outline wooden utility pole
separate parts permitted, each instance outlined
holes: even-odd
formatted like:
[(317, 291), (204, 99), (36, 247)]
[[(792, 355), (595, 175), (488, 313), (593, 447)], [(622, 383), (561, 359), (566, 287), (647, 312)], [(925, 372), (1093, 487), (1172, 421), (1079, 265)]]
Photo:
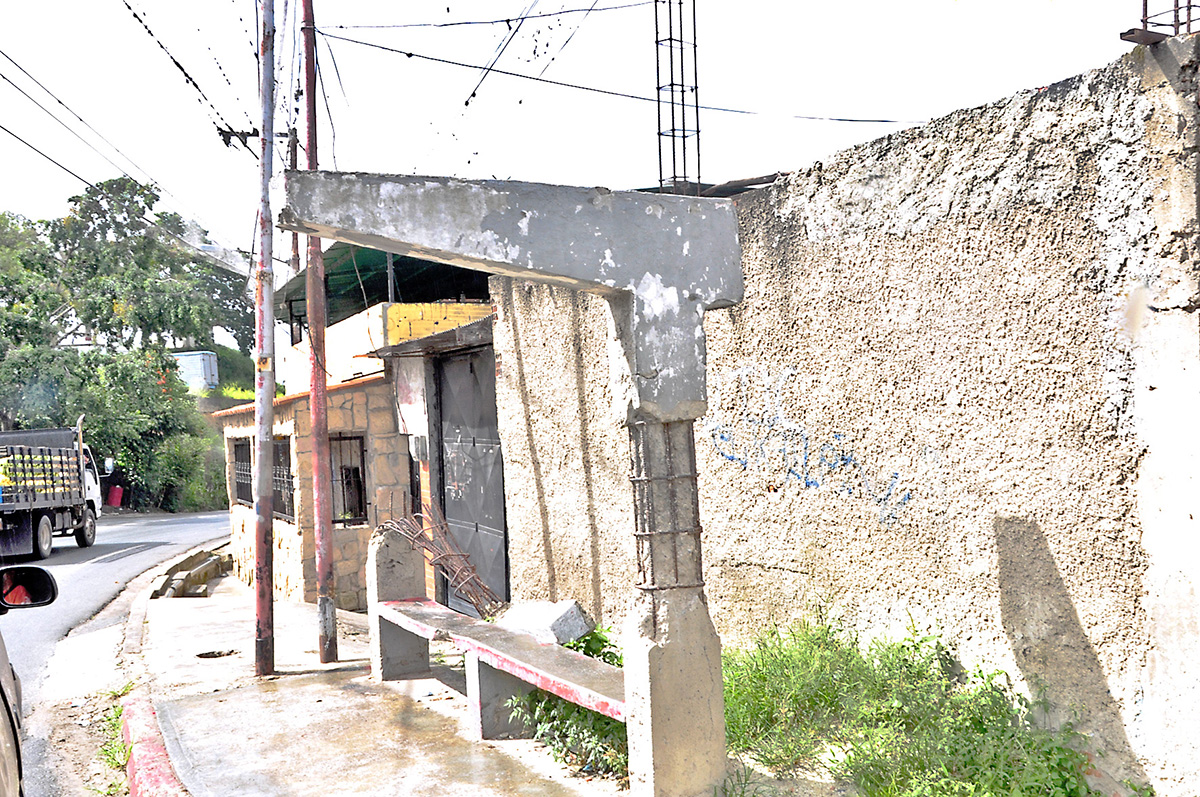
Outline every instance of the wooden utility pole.
[[(316, 568), (318, 587), (319, 656), (324, 664), (338, 659), (331, 542), (331, 497), (330, 454), (327, 415), (325, 352), (326, 303), (323, 255), (319, 237), (308, 237), (308, 266), (306, 276), (306, 300), (309, 331), (311, 375), (310, 384), (310, 412), (312, 445), (313, 511)], [(318, 169), (317, 146), (315, 25), (312, 0), (303, 0), (303, 39), (305, 55), (305, 80), (307, 135), (306, 143), (307, 169), (314, 171)]]
[(273, 482), (274, 448), (273, 433), (275, 381), (274, 366), (274, 336), (273, 233), (269, 194), (274, 140), (273, 116), (275, 103), (274, 62), (274, 0), (261, 0), (262, 29), (259, 55), (260, 91), (263, 118), (262, 122), (260, 172), (261, 202), (259, 217), (259, 257), (255, 274), (256, 288), (256, 366), (255, 395), (256, 451), (253, 495), (256, 515), (255, 560), (256, 613), (255, 636), (255, 675), (262, 676), (274, 673), (273, 576)]

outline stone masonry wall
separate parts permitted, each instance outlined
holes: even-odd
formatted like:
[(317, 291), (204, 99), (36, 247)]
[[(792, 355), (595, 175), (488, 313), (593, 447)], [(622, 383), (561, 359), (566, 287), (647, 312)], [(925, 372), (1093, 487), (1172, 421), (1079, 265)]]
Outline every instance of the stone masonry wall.
[[(366, 610), (366, 585), (365, 568), (368, 542), (372, 529), (384, 520), (411, 512), (407, 439), (397, 432), (391, 389), (383, 378), (329, 388), (327, 414), (329, 433), (364, 437), (365, 491), (368, 502), (367, 523), (359, 525), (333, 525), (332, 546), (335, 603), (339, 609)], [(309, 407), (307, 394), (276, 405), (276, 434), (292, 434), (292, 471), (294, 475), (296, 523), (276, 519), (274, 527), (276, 598), (315, 602), (317, 595), (314, 534), (312, 518), (312, 479)], [(233, 504), (233, 548), (236, 574), (248, 583), (252, 582), (254, 558), (254, 509)], [(227, 439), (253, 433), (253, 427), (226, 425)], [(228, 465), (230, 496), (232, 492), (232, 464)], [(231, 448), (226, 459), (232, 463)]]
[[(1187, 669), (1200, 655), (1200, 607), (1195, 594), (1200, 536), (1191, 505), (1200, 471), (1186, 420), (1200, 399), (1196, 213), (1196, 40), (1189, 38), (1135, 51), (1110, 67), (866, 144), (737, 199), (746, 279), (745, 302), (707, 315), (709, 412), (696, 426), (709, 595), (714, 620), (729, 644), (819, 608), (867, 637), (930, 630), (940, 633), (966, 666), (1005, 669), (1021, 684), (1043, 683), (1060, 719), (1078, 711), (1109, 776), (1152, 781), (1161, 795), (1200, 793), (1200, 764), (1191, 747), (1200, 735), (1200, 688)], [(611, 406), (628, 386), (607, 374), (612, 321), (600, 299), (496, 279), (498, 383), (514, 595), (576, 598), (616, 622), (630, 596), (632, 531), (627, 442)]]

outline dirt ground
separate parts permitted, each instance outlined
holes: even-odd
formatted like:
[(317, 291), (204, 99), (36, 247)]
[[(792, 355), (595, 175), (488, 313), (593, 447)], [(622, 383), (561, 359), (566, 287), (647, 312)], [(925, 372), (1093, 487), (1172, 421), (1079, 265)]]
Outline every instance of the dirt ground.
[(120, 700), (111, 693), (98, 693), (85, 698), (48, 706), (44, 705), (37, 709), (42, 715), (39, 719), (48, 725), (46, 765), (54, 768), (62, 794), (128, 795), (125, 770), (111, 768), (100, 756), (101, 747), (111, 739), (105, 732), (111, 710), (120, 704)]

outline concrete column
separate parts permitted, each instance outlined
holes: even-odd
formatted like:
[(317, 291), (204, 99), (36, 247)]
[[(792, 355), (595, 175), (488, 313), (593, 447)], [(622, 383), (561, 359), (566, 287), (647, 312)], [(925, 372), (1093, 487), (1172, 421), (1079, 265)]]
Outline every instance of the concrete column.
[(425, 597), (425, 557), (397, 532), (378, 531), (370, 538), (366, 571), (369, 630), (371, 639), (371, 670), (375, 680), (390, 680), (427, 672), (429, 668), (428, 641), (379, 618), (378, 602)]
[(704, 595), (693, 421), (638, 420), (630, 424), (631, 470), (635, 506), (638, 594), (629, 616), (623, 640), (631, 787), (634, 797), (693, 797), (710, 794), (725, 775), (726, 753), (720, 640), (711, 621)]

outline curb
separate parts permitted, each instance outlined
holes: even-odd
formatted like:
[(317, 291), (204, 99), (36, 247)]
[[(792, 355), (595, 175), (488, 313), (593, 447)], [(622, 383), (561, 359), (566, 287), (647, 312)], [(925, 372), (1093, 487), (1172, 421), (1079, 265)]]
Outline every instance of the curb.
[(130, 750), (127, 766), (127, 780), (131, 797), (188, 797), (188, 793), (179, 781), (172, 766), (158, 724), (154, 709), (148, 697), (137, 694), (129, 694), (122, 702), (123, 737)]
[[(122, 701), (122, 737), (130, 749), (126, 770), (130, 797), (191, 797), (179, 780), (171, 763), (151, 700), (145, 695), (146, 687), (133, 689)], [(128, 669), (132, 659), (141, 655), (147, 609), (154, 584), (142, 589), (132, 602), (126, 621), (122, 653)], [(222, 537), (209, 541), (165, 564), (169, 568), (199, 550), (203, 550)]]

